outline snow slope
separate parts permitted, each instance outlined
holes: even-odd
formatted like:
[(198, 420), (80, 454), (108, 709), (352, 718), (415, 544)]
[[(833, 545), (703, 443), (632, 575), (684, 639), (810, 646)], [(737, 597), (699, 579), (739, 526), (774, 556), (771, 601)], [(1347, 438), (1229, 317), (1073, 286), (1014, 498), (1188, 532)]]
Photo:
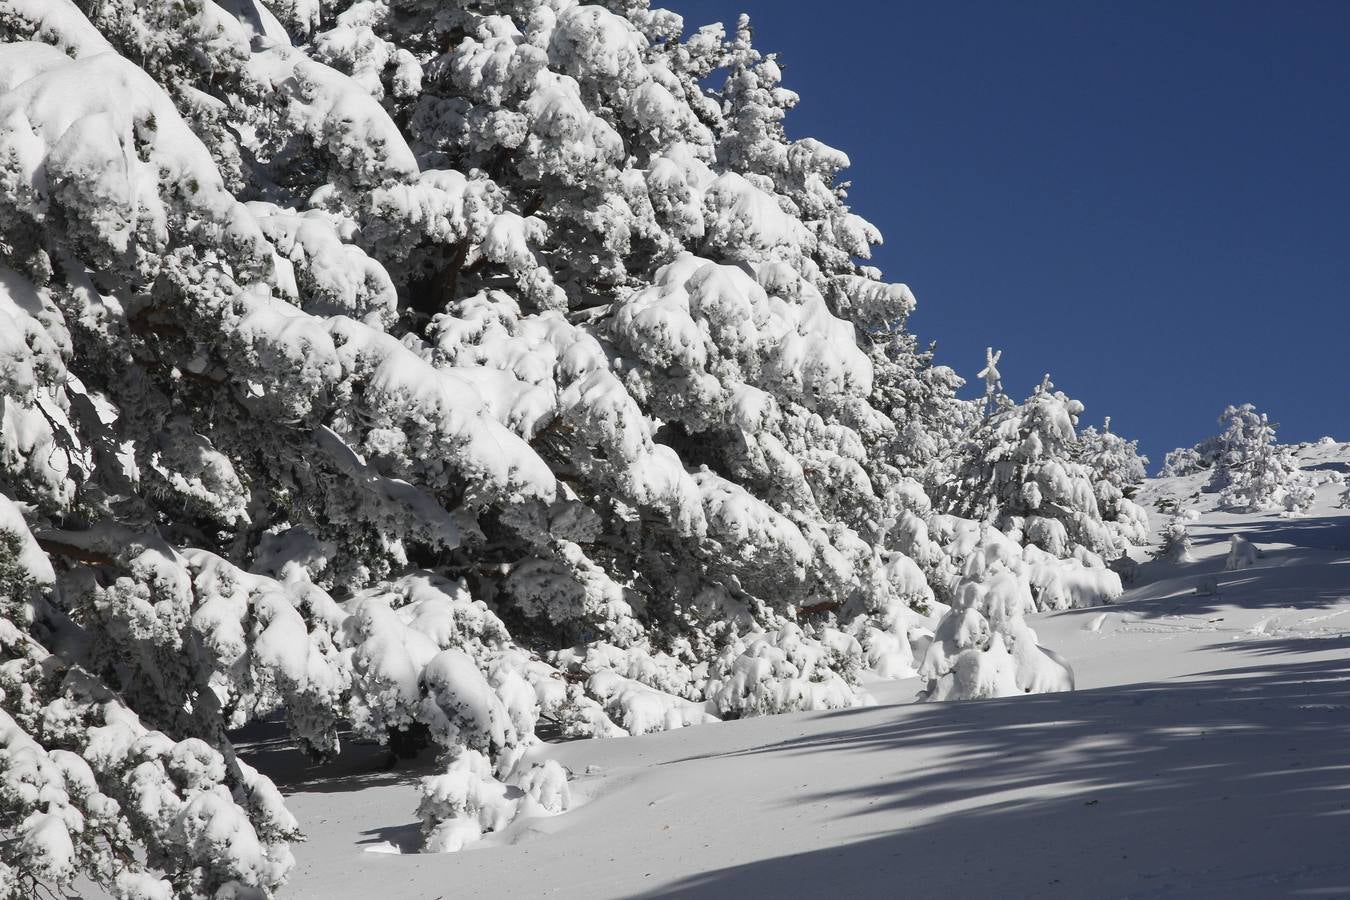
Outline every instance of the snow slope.
[[(1311, 514), (1297, 518), (1217, 513), (1198, 476), (1148, 482), (1137, 498), (1162, 526), (1152, 502), (1173, 495), (1200, 514), (1191, 525), (1193, 564), (1143, 561), (1134, 586), (1113, 606), (1036, 615), (1032, 627), (1076, 670), (1076, 692), (967, 703), (914, 704), (915, 680), (874, 684), (879, 706), (753, 719), (630, 738), (547, 745), (545, 752), (575, 772), (573, 810), (559, 817), (519, 821), (461, 854), (398, 854), (417, 845), (416, 784), (432, 763), (385, 772), (377, 753), (343, 755), (344, 774), (315, 780), (284, 745), (260, 739), (249, 745), (250, 760), (275, 778), (310, 839), (295, 848), (298, 863), (283, 897), (681, 897), (905, 895), (959, 897), (1314, 897), (1350, 895), (1350, 748), (1344, 738), (1350, 692), (1350, 517), (1339, 506), (1339, 485), (1323, 484)], [(1350, 445), (1304, 447), (1299, 462), (1312, 472), (1350, 472)], [(1252, 567), (1223, 571), (1232, 534), (1245, 534), (1262, 552)]]

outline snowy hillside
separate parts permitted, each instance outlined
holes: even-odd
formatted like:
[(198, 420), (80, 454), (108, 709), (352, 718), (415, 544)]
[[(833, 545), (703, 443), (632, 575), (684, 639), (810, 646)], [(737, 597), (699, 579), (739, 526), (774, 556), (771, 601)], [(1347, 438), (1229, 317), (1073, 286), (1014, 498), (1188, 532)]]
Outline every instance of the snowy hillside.
[[(1134, 586), (1110, 607), (1035, 614), (1032, 625), (1076, 670), (1075, 693), (955, 704), (915, 704), (916, 679), (873, 683), (880, 705), (850, 711), (783, 715), (632, 738), (553, 744), (542, 751), (575, 772), (574, 809), (562, 817), (524, 820), (455, 857), (393, 856), (417, 845), (417, 826), (405, 813), (416, 790), (412, 773), (385, 773), (374, 758), (340, 776), (310, 775), (276, 744), (250, 744), (249, 757), (276, 777), (311, 838), (297, 849), (297, 880), (288, 897), (363, 896), (395, 883), (409, 896), (494, 897), (731, 897), (827, 891), (839, 896), (1082, 897), (1244, 898), (1341, 895), (1350, 892), (1350, 863), (1345, 854), (1345, 723), (1350, 704), (1350, 523), (1333, 482), (1319, 487), (1315, 506), (1303, 517), (1218, 512), (1198, 476), (1149, 480), (1138, 494), (1144, 503), (1174, 496), (1201, 514), (1191, 525), (1194, 562), (1144, 561)], [(1304, 447), (1297, 456), (1305, 472), (1350, 472), (1350, 445)], [(1226, 570), (1233, 535), (1248, 537), (1261, 554), (1250, 567)]]

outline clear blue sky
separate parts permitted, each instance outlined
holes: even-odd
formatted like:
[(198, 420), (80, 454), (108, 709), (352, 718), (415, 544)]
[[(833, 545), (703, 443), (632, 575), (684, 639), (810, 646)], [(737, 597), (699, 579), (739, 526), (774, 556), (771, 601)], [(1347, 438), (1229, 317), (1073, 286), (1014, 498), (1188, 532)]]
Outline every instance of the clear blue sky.
[(1227, 403), (1254, 402), (1281, 424), (1282, 441), (1310, 440), (1326, 434), (1350, 441), (1350, 382), (1344, 367), (1350, 332), (1350, 0), (1240, 2), (1041, 0), (1034, 2), (896, 2), (869, 0), (665, 0), (693, 26), (750, 13), (760, 50), (780, 52), (787, 86), (803, 97), (787, 124), (792, 137), (814, 136), (850, 154), (853, 206), (882, 230), (887, 242), (873, 257), (891, 279), (910, 283), (921, 303), (911, 323), (922, 338), (938, 340), (940, 359), (973, 382), (987, 343), (1005, 349), (1001, 366), (1009, 392), (1023, 397), (1047, 370), (1059, 387), (1086, 403), (1088, 423), (1110, 414), (1116, 432), (1137, 438), (1156, 466), (1166, 450), (1213, 433), (1217, 415)]

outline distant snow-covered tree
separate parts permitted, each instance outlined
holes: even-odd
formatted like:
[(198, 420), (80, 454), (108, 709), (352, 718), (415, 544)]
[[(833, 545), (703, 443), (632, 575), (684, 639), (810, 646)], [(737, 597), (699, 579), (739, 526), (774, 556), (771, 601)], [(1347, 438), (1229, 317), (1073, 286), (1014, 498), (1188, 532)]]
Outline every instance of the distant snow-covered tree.
[(1275, 424), (1270, 423), (1266, 414), (1257, 412), (1252, 404), (1227, 407), (1219, 421), (1225, 428), (1217, 438), (1216, 460), (1207, 490), (1219, 492), (1219, 503), (1225, 508), (1242, 511), (1258, 511), (1276, 508), (1292, 513), (1300, 512), (1312, 502), (1312, 489), (1300, 472), (1292, 449), (1277, 444)]
[(1198, 448), (1177, 448), (1167, 452), (1158, 474), (1163, 478), (1179, 477), (1194, 474), (1211, 468), (1214, 463), (1214, 457), (1208, 446), (1204, 451)]
[(1222, 430), (1219, 434), (1205, 439), (1191, 448), (1179, 448), (1167, 454), (1159, 477), (1178, 477), (1205, 471), (1211, 472), (1204, 490), (1218, 493), (1220, 505), (1234, 511), (1282, 510), (1289, 514), (1299, 514), (1314, 501), (1314, 482), (1299, 469), (1293, 447), (1277, 444), (1277, 426), (1251, 404), (1226, 407), (1219, 419)]

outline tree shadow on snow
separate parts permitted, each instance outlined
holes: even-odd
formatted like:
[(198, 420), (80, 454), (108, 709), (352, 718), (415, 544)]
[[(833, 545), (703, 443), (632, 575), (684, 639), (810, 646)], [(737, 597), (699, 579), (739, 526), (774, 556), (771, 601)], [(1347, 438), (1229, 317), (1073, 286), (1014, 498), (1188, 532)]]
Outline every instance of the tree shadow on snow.
[[(838, 716), (838, 730), (724, 755), (730, 763), (789, 757), (805, 781), (815, 766), (849, 766), (854, 755), (884, 754), (893, 761), (893, 777), (833, 792), (796, 792), (785, 787), (780, 815), (819, 815), (824, 836), (830, 814), (818, 804), (848, 799), (846, 817), (863, 816), (876, 826), (869, 839), (792, 854), (687, 877), (642, 895), (649, 898), (707, 898), (828, 894), (832, 897), (895, 895), (961, 897), (1275, 897), (1350, 896), (1350, 740), (1350, 659), (1301, 663), (1255, 665), (1196, 680), (999, 700), (895, 707), (893, 720), (851, 728), (848, 714)], [(1282, 641), (1244, 645), (1256, 654), (1280, 654)], [(886, 765), (874, 760), (858, 771), (886, 771)]]
[(414, 758), (391, 761), (390, 749), (372, 742), (355, 740), (346, 730), (340, 733), (341, 751), (332, 761), (319, 762), (309, 758), (289, 735), (283, 721), (275, 717), (265, 721), (253, 723), (231, 734), (239, 756), (271, 779), (284, 794), (304, 792), (343, 793), (396, 784), (412, 783), (424, 776), (436, 773), (435, 748), (428, 748)]
[(420, 852), (422, 844), (421, 823), (411, 823), (402, 825), (378, 827), (362, 831), (363, 839), (356, 842), (358, 846), (387, 843), (398, 849), (400, 854), (412, 854)]
[(1329, 652), (1350, 651), (1350, 634), (1341, 634), (1311, 635), (1303, 633), (1286, 638), (1275, 637), (1267, 640), (1246, 640), (1239, 642), (1228, 642), (1214, 645), (1210, 648), (1226, 652), (1247, 654), (1255, 656), (1272, 657), (1294, 654), (1301, 655)]
[(1268, 557), (1253, 567), (1232, 571), (1222, 571), (1223, 560), (1198, 563), (1159, 587), (1165, 588), (1156, 596), (1146, 596), (1120, 603), (1065, 611), (1075, 615), (1091, 615), (1112, 611), (1133, 612), (1148, 619), (1168, 616), (1211, 616), (1234, 607), (1253, 610), (1272, 609), (1325, 609), (1345, 601), (1350, 594), (1350, 559), (1320, 567), (1336, 574), (1317, 582), (1309, 582), (1309, 568), (1296, 558), (1272, 559)]
[[(1350, 514), (1344, 515), (1298, 517), (1286, 519), (1268, 519), (1244, 523), (1239, 527), (1235, 526), (1230, 533), (1239, 533), (1256, 543), (1280, 543), (1308, 549), (1339, 551), (1350, 551)], [(1228, 541), (1227, 534), (1222, 534), (1215, 536), (1205, 536), (1206, 543), (1209, 537)]]
[(1323, 463), (1303, 465), (1300, 468), (1304, 471), (1335, 471), (1345, 473), (1350, 473), (1350, 464), (1342, 461), (1332, 461)]

